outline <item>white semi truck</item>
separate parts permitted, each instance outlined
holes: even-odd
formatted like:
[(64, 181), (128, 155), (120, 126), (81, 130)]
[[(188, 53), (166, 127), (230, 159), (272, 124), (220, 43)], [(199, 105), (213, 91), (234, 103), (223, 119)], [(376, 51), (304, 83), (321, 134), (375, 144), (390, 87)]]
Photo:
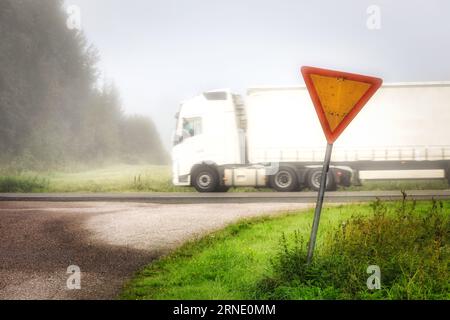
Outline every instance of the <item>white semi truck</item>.
[[(317, 191), (320, 182), (321, 168), (325, 153), (326, 141), (307, 90), (303, 87), (249, 88), (244, 104), (242, 97), (227, 90), (220, 90), (207, 92), (182, 103), (178, 113), (172, 153), (173, 163), (173, 184), (179, 186), (193, 186), (200, 192), (226, 191), (231, 186), (269, 187), (279, 191), (295, 191), (307, 187)], [(332, 157), (332, 163), (326, 188), (331, 191), (339, 185), (349, 186), (353, 183), (359, 183), (361, 174), (392, 172), (399, 174), (401, 178), (446, 178), (450, 183), (450, 82), (432, 82), (428, 83), (401, 83), (384, 85), (349, 126), (335, 144)]]

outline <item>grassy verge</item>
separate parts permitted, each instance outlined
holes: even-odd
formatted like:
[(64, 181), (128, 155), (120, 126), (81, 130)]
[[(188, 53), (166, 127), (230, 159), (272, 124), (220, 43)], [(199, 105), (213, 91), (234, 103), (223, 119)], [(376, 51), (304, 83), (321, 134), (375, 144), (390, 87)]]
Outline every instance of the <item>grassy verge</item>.
[(51, 193), (66, 192), (176, 192), (181, 192), (192, 191), (192, 189), (173, 186), (171, 182), (170, 166), (131, 165), (117, 165), (104, 168), (75, 172), (24, 172), (12, 175), (5, 172), (0, 173), (0, 192), (47, 192)]
[(353, 186), (346, 188), (342, 188), (342, 190), (351, 191), (360, 191), (383, 190), (439, 190), (448, 189), (449, 186), (447, 181), (445, 179), (429, 180), (417, 180), (411, 179), (413, 180), (362, 180), (362, 186)]
[(38, 176), (34, 175), (33, 176), (21, 175), (17, 175), (13, 176), (9, 175), (0, 176), (0, 192), (10, 193), (13, 192), (25, 193), (40, 192), (44, 192), (48, 190), (49, 186), (49, 180), (43, 177)]
[[(309, 267), (305, 266), (305, 241), (309, 236), (312, 212), (289, 214), (275, 218), (265, 218), (240, 222), (196, 241), (188, 243), (178, 250), (143, 269), (125, 288), (121, 296), (122, 299), (423, 299), (449, 299), (449, 223), (450, 202), (386, 203), (370, 204), (363, 204), (325, 208), (322, 216), (314, 263)], [(366, 272), (368, 265), (378, 265), (381, 269), (382, 289), (373, 291), (367, 289), (366, 281), (369, 276)]]
[[(72, 172), (26, 172), (16, 173), (0, 169), (0, 192), (46, 192), (50, 193), (67, 192), (192, 192), (194, 188), (178, 187), (173, 186), (171, 182), (171, 168), (167, 166), (135, 165), (116, 165), (97, 169)], [(435, 189), (447, 189), (449, 184), (444, 180), (419, 180), (415, 181), (364, 181), (363, 186), (341, 189), (344, 190), (412, 190)], [(273, 191), (267, 188), (249, 188), (232, 188), (229, 192), (242, 192)]]

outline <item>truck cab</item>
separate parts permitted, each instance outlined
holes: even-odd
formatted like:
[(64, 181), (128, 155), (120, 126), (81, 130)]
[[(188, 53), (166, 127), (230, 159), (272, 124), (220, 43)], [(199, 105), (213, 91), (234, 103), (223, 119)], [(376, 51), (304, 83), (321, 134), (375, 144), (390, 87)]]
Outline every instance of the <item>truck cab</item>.
[(223, 184), (221, 168), (226, 165), (232, 164), (239, 165), (245, 163), (245, 129), (239, 116), (240, 104), (240, 97), (233, 94), (228, 90), (217, 90), (208, 92), (181, 103), (180, 109), (176, 116), (176, 127), (173, 140), (172, 159), (173, 163), (173, 184), (179, 186), (188, 186), (193, 185), (198, 189), (205, 192), (220, 189)]

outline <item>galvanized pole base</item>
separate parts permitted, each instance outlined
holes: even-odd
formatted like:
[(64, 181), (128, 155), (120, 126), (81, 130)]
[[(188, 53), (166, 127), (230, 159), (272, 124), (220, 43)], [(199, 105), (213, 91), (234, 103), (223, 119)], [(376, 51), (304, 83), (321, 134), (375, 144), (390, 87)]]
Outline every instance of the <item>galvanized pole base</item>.
[(325, 158), (322, 173), (320, 187), (318, 195), (313, 224), (309, 243), (308, 247), (307, 264), (309, 265), (312, 260), (315, 246), (317, 234), (320, 218), (324, 197), (329, 169), (333, 144), (327, 144), (327, 146)]

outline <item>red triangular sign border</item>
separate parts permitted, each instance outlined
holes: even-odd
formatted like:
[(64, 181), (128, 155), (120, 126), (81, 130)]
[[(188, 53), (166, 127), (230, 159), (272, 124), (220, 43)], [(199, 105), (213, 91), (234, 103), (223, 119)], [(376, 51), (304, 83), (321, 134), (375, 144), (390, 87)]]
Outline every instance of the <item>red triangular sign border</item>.
[[(315, 108), (328, 143), (333, 144), (345, 129), (361, 110), (381, 86), (383, 82), (383, 80), (379, 78), (344, 72), (313, 67), (305, 66), (300, 69)], [(341, 122), (334, 131), (331, 130), (317, 92), (311, 78), (312, 74), (330, 77), (336, 77), (370, 84), (371, 86), (367, 91), (355, 105), (348, 114)]]

